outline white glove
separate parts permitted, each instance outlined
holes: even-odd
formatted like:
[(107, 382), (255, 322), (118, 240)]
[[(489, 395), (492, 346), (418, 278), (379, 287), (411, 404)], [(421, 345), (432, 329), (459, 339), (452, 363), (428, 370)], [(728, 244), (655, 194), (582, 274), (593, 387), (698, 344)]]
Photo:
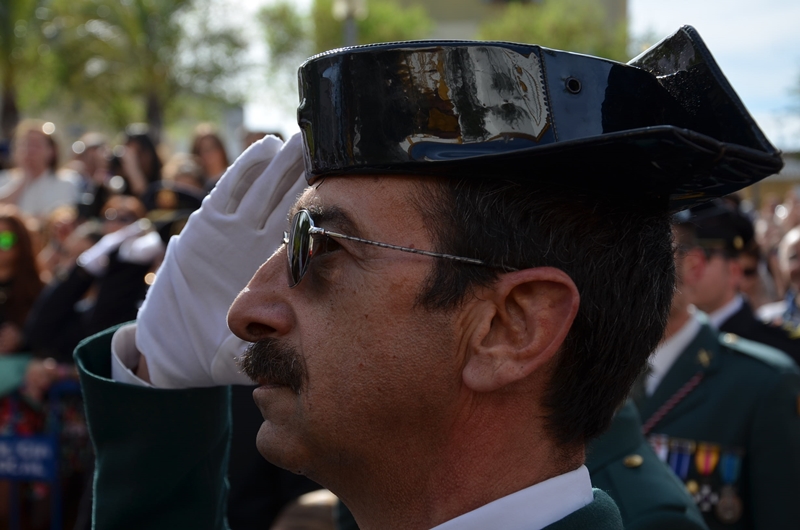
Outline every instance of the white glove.
[[(145, 264), (155, 258), (161, 247), (156, 243), (153, 250), (153, 237), (158, 238), (158, 234), (151, 232), (152, 225), (148, 219), (141, 219), (136, 222), (116, 231), (106, 235), (93, 246), (81, 254), (77, 260), (78, 264), (95, 277), (99, 277), (105, 274), (109, 263), (109, 255), (122, 247), (127, 249), (145, 246), (151, 251), (146, 254), (150, 259), (141, 260), (143, 254), (139, 253), (134, 256), (127, 256), (132, 259), (125, 259), (125, 256), (120, 256), (121, 260), (127, 262)], [(131, 253), (127, 251), (126, 255)]]
[(267, 137), (248, 148), (225, 173), (199, 210), (192, 214), (181, 234), (170, 241), (163, 264), (138, 315), (136, 347), (146, 357), (151, 383), (157, 388), (181, 388), (253, 383), (238, 368), (234, 359), (243, 353), (248, 344), (234, 336), (227, 326), (226, 316), (229, 307), (257, 270), (281, 244), (290, 208), (305, 185), (301, 138), (298, 133), (284, 145), (276, 137)]

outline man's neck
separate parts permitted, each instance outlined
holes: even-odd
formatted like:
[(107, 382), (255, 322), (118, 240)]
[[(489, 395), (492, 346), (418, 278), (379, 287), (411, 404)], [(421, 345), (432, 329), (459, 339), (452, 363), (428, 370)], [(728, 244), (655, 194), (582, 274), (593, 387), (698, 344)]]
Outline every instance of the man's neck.
[(671, 315), (669, 323), (673, 326), (670, 334), (659, 345), (651, 357), (649, 374), (645, 382), (645, 391), (647, 396), (652, 396), (673, 365), (696, 335), (700, 328), (700, 323), (686, 307), (678, 321)]
[[(564, 451), (542, 435), (542, 429), (525, 429), (520, 426), (526, 422), (517, 419), (516, 426), (507, 423), (502, 427), (481, 422), (471, 432), (469, 427), (463, 428), (444, 445), (421, 452), (409, 446), (407, 453), (412, 460), (408, 462), (384, 461), (375, 468), (365, 469), (363, 480), (353, 480), (353, 476), (341, 482), (343, 486), (358, 484), (358, 488), (347, 491), (332, 486), (331, 490), (350, 508), (362, 530), (428, 529), (511, 494), (554, 477), (579, 468), (585, 459), (582, 447), (566, 457)], [(378, 477), (389, 477), (385, 483), (374, 483)], [(424, 455), (425, 460), (420, 462), (419, 455)]]
[(720, 299), (716, 300), (713, 304), (708, 304), (704, 305), (694, 303), (700, 310), (710, 315), (724, 308), (733, 301), (734, 301), (738, 294), (736, 290), (730, 289), (732, 290), (726, 290)]
[(721, 328), (724, 323), (740, 310), (744, 302), (743, 298), (739, 294), (734, 294), (727, 302), (709, 314), (710, 322), (717, 328)]

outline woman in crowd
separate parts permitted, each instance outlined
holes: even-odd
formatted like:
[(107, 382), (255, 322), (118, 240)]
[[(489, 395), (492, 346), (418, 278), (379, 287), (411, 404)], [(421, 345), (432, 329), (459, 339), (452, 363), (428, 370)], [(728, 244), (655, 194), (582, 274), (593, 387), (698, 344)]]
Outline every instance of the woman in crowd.
[(23, 213), (43, 218), (59, 206), (76, 204), (78, 192), (77, 184), (71, 175), (56, 173), (58, 165), (58, 147), (52, 133), (54, 129), (53, 125), (36, 120), (27, 120), (20, 123), (16, 129), (13, 144), (13, 158), (15, 166), (12, 170), (0, 172), (0, 202), (17, 205)]
[(43, 287), (29, 233), (16, 208), (7, 204), (0, 209), (0, 355), (21, 351), (24, 347), (22, 335), (22, 328), (30, 310)]
[(128, 188), (126, 192), (137, 197), (142, 197), (150, 185), (161, 180), (162, 163), (157, 152), (156, 145), (150, 136), (148, 127), (144, 124), (132, 124), (126, 128), (126, 140), (121, 158), (121, 169)]
[(211, 125), (207, 124), (201, 124), (195, 129), (195, 133), (192, 145), (191, 154), (198, 158), (202, 167), (205, 180), (205, 187), (206, 191), (210, 191), (225, 171), (229, 165), (229, 160), (222, 141)]

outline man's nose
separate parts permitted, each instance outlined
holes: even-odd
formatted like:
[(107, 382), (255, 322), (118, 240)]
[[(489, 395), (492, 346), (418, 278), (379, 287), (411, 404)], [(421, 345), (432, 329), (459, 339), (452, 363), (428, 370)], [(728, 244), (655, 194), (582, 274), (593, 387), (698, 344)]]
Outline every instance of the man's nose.
[(255, 342), (266, 338), (283, 336), (289, 333), (294, 323), (294, 314), (288, 303), (287, 296), (289, 291), (285, 267), (285, 251), (278, 251), (260, 267), (248, 284), (239, 294), (230, 307), (227, 318), (230, 330), (241, 339), (250, 342)]

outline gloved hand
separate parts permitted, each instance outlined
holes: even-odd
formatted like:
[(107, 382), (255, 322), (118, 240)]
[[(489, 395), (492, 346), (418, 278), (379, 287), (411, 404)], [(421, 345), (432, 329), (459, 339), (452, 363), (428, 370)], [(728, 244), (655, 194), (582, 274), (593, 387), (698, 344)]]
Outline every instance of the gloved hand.
[(192, 214), (181, 234), (170, 241), (164, 261), (138, 315), (136, 338), (136, 347), (146, 357), (151, 383), (158, 388), (181, 388), (252, 383), (238, 368), (234, 358), (243, 353), (248, 344), (234, 336), (227, 327), (226, 316), (229, 306), (258, 269), (281, 244), (289, 210), (305, 185), (301, 138), (298, 133), (284, 145), (276, 137), (267, 137), (248, 148), (226, 172), (198, 211)]
[[(125, 248), (128, 259), (121, 259), (128, 262), (143, 264), (153, 260), (162, 247), (155, 243), (155, 249), (152, 240), (154, 235), (157, 239), (158, 235), (152, 231), (152, 225), (148, 219), (139, 219), (139, 220), (121, 229), (104, 236), (94, 245), (79, 256), (76, 263), (95, 277), (103, 276), (108, 268), (109, 256), (115, 251)], [(148, 252), (132, 252), (128, 249), (145, 247)]]

